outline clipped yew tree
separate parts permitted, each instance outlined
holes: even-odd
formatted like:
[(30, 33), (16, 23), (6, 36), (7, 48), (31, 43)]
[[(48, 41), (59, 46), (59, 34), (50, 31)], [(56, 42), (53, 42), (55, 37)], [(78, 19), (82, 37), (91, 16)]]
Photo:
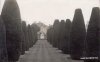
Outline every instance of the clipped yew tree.
[(47, 31), (47, 40), (50, 44), (51, 42), (50, 43), (51, 40), (50, 29), (50, 27)]
[(33, 45), (33, 40), (34, 42), (33, 38), (32, 34), (33, 36), (31, 25), (28, 25), (28, 30), (29, 42), (29, 47), (32, 47)]
[(63, 20), (61, 20), (59, 30), (60, 28), (59, 35), (59, 44), (58, 48), (61, 50), (64, 50), (62, 49), (66, 46), (64, 44), (66, 43), (65, 36), (66, 35), (65, 32), (65, 21)]
[(53, 34), (53, 29), (50, 25), (49, 28), (47, 31), (47, 39), (50, 44), (52, 44), (52, 42), (53, 36), (52, 38)]
[(50, 29), (51, 39), (50, 43), (51, 41), (51, 45), (54, 45), (54, 28), (52, 26)]
[(22, 21), (22, 30), (24, 34), (25, 42), (23, 44), (25, 45), (24, 48), (26, 52), (28, 49), (28, 37), (27, 30), (27, 26), (25, 21)]
[(66, 20), (65, 29), (65, 43), (62, 45), (64, 45), (63, 49), (63, 53), (68, 54), (70, 53), (70, 35), (71, 27), (71, 23), (70, 19), (68, 19)]
[(82, 10), (80, 9), (76, 9), (75, 12), (72, 24), (70, 36), (70, 47), (71, 51), (70, 54), (72, 59), (80, 59), (82, 57), (84, 49), (84, 42), (86, 34), (86, 31), (83, 17)]
[(6, 31), (4, 23), (0, 15), (0, 62), (8, 62), (7, 50), (6, 45)]
[(26, 25), (26, 39), (27, 37), (26, 46), (26, 51), (28, 51), (30, 47), (29, 44), (29, 32), (28, 25)]
[(57, 18), (54, 22), (53, 26), (54, 32), (54, 39), (53, 46), (56, 47), (58, 46), (59, 36), (59, 20)]
[(33, 25), (30, 25), (30, 30), (31, 34), (30, 32), (31, 36), (31, 44), (32, 42), (31, 47), (35, 44), (35, 34), (38, 35), (35, 33), (35, 29), (31, 26)]
[(25, 36), (26, 32), (26, 24), (25, 23), (27, 22), (23, 21), (21, 23), (21, 41), (22, 39), (21, 46), (21, 53), (22, 55), (26, 53), (25, 52), (26, 48), (25, 49), (26, 43), (26, 36), (25, 38), (26, 34)]
[[(100, 45), (99, 47), (100, 43), (100, 9), (98, 7), (94, 7), (92, 10), (92, 11), (89, 23), (87, 31), (86, 41), (87, 47), (86, 51), (87, 49), (87, 54), (85, 54), (89, 57), (99, 57), (99, 53), (100, 55), (99, 51), (100, 47), (99, 49)], [(91, 62), (91, 61), (90, 60), (90, 62)], [(94, 62), (95, 62), (95, 61), (94, 60)]]
[(6, 31), (6, 42), (8, 57), (8, 61), (10, 62), (14, 62), (18, 60), (20, 55), (21, 47), (20, 49), (21, 45), (21, 34), (20, 36), (21, 32), (21, 20), (19, 8), (17, 3), (16, 0), (5, 0), (5, 1), (1, 15), (5, 25)]
[(54, 42), (54, 30), (52, 26), (50, 29), (50, 32), (51, 36), (50, 41), (53, 46)]

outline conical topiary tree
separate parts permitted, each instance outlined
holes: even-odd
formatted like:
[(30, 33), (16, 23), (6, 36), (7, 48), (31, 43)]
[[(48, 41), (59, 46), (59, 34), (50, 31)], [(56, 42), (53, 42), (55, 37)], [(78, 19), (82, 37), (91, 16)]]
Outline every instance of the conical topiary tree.
[(70, 52), (70, 35), (71, 27), (71, 23), (70, 19), (68, 19), (66, 20), (65, 31), (65, 38), (66, 42), (62, 45), (64, 45), (63, 50), (63, 51), (65, 54), (69, 54)]
[(32, 35), (33, 35), (31, 25), (28, 25), (28, 30), (29, 42), (29, 46), (32, 47), (33, 45), (33, 40), (34, 42)]
[(63, 20), (62, 19), (59, 26), (60, 26), (59, 30), (60, 28), (59, 35), (59, 44), (58, 48), (61, 50), (64, 50), (62, 49), (66, 46), (64, 44), (66, 43), (65, 36), (66, 35), (65, 32), (65, 21)]
[(28, 38), (27, 29), (26, 22), (24, 21), (22, 21), (22, 29), (24, 33), (25, 40), (24, 44), (26, 45), (24, 47), (26, 52), (28, 49)]
[(6, 31), (5, 26), (1, 17), (0, 15), (0, 62), (8, 62), (8, 58), (6, 45)]
[(52, 37), (53, 33), (52, 35), (53, 31), (52, 33), (52, 27), (50, 25), (49, 28), (47, 31), (47, 39), (50, 44), (52, 44)]
[(53, 25), (54, 33), (54, 37), (53, 46), (56, 47), (58, 46), (59, 36), (59, 21), (60, 20), (56, 19)]
[(27, 22), (23, 21), (21, 23), (21, 41), (22, 39), (21, 46), (21, 53), (22, 55), (25, 54), (25, 50), (26, 42), (26, 36), (25, 38), (26, 34), (25, 36), (26, 31), (25, 27), (26, 29), (26, 24), (25, 23)]
[(47, 31), (47, 40), (50, 44), (51, 43), (50, 40), (51, 37), (50, 32), (50, 26), (49, 29)]
[(3, 20), (5, 24), (6, 30), (6, 41), (7, 45), (6, 43), (7, 47), (8, 59), (9, 62), (12, 61), (14, 62), (17, 61), (20, 55), (21, 47), (20, 49), (21, 45), (21, 35), (20, 37), (21, 31), (21, 20), (19, 8), (17, 3), (16, 0), (5, 0), (5, 1), (1, 15)]
[(86, 34), (86, 31), (83, 17), (81, 9), (76, 9), (75, 12), (72, 24), (70, 36), (70, 50), (71, 50), (70, 54), (72, 59), (80, 59), (82, 57), (84, 49), (84, 42)]
[(54, 40), (54, 30), (52, 26), (50, 29), (50, 35), (51, 39), (50, 37), (50, 42), (53, 46)]
[(53, 45), (54, 35), (54, 33), (53, 26), (49, 26), (49, 29), (47, 31), (47, 39), (50, 44)]
[(30, 32), (31, 36), (31, 43), (32, 41), (31, 48), (35, 43), (35, 39), (34, 41), (35, 37), (35, 33), (36, 35), (35, 30), (32, 25), (30, 25), (31, 31), (30, 29), (31, 33)]
[[(86, 42), (87, 47), (86, 52), (86, 56), (89, 57), (99, 57), (100, 52), (99, 51), (100, 47), (99, 49), (100, 45), (100, 9), (98, 7), (94, 7), (92, 10), (92, 12), (89, 23), (87, 31)], [(96, 60), (98, 59), (95, 60), (93, 59), (92, 59), (87, 62), (98, 62)]]
[(28, 51), (30, 47), (29, 44), (29, 35), (28, 24), (26, 27), (26, 39), (27, 37), (26, 45), (27, 43), (26, 48), (27, 50), (25, 51)]

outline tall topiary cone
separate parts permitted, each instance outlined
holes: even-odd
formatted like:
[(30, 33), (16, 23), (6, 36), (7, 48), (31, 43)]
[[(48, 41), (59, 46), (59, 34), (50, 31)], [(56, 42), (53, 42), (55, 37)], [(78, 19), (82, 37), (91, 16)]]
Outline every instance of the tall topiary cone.
[(24, 44), (26, 45), (24, 47), (25, 51), (28, 50), (28, 40), (27, 29), (26, 22), (24, 21), (22, 21), (22, 29), (24, 34), (25, 40)]
[(35, 44), (34, 37), (34, 27), (33, 29), (31, 24), (30, 27), (30, 29), (31, 33), (30, 31), (31, 37), (31, 43), (32, 41), (31, 47)]
[(7, 50), (6, 45), (6, 31), (5, 26), (1, 17), (0, 15), (0, 62), (8, 62)]
[(60, 27), (59, 30), (60, 28), (59, 35), (59, 47), (57, 47), (61, 50), (64, 50), (62, 49), (66, 46), (64, 44), (66, 43), (65, 36), (66, 35), (65, 32), (65, 21), (63, 20), (62, 19), (60, 23)]
[(21, 31), (21, 20), (19, 8), (17, 4), (16, 0), (5, 0), (4, 6), (1, 14), (2, 18), (4, 21), (6, 29), (6, 42), (7, 44), (6, 43), (7, 47), (8, 58), (9, 62), (12, 61), (10, 62), (14, 61), (13, 62), (18, 60), (18, 59), (20, 55), (20, 48), (21, 44), (20, 46), (21, 40), (21, 35), (20, 37)]
[(52, 40), (53, 38), (53, 29), (50, 25), (49, 28), (47, 31), (47, 39), (50, 44), (53, 44)]
[(33, 35), (31, 26), (32, 25), (28, 24), (28, 30), (29, 42), (29, 47), (32, 47), (33, 45), (33, 39), (32, 35)]
[(59, 21), (60, 20), (56, 19), (53, 25), (54, 31), (54, 39), (53, 46), (56, 47), (58, 46), (59, 36)]
[(50, 31), (50, 27), (47, 31), (47, 40), (50, 44), (51, 42), (51, 38)]
[[(100, 9), (98, 7), (94, 7), (92, 10), (92, 11), (89, 23), (87, 31), (86, 41), (87, 45), (87, 50), (86, 48), (87, 51), (86, 56), (91, 57), (99, 57), (99, 53), (100, 55), (99, 51), (100, 47), (99, 49), (100, 45), (99, 47), (100, 43)], [(97, 62), (95, 61), (89, 61), (92, 62)]]
[(29, 35), (28, 28), (28, 24), (26, 27), (26, 39), (27, 37), (26, 41), (27, 39), (26, 44), (26, 51), (30, 50), (29, 49)]
[(70, 19), (68, 19), (66, 20), (65, 31), (65, 39), (66, 43), (65, 41), (63, 51), (65, 54), (69, 54), (70, 52), (70, 35), (71, 27), (71, 23)]
[(86, 31), (83, 17), (81, 9), (76, 9), (75, 12), (72, 24), (70, 36), (70, 44), (71, 54), (70, 54), (72, 59), (80, 59), (82, 57), (84, 49), (84, 42), (86, 34)]
[(24, 27), (24, 23), (26, 22), (22, 21), (21, 24), (21, 41), (22, 39), (21, 46), (21, 53), (22, 55), (25, 54), (25, 50), (26, 46), (25, 48), (26, 44), (25, 45), (26, 41), (25, 38), (26, 40), (25, 33), (26, 30), (25, 29), (26, 24)]
[(54, 41), (53, 43), (54, 39), (54, 31), (53, 27), (50, 27), (49, 31), (50, 29), (49, 35), (50, 33), (50, 42), (53, 46)]

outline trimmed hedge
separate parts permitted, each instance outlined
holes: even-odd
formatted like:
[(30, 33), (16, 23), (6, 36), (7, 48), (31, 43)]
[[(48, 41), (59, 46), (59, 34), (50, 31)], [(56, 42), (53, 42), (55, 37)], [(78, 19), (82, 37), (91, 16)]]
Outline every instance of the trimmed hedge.
[(8, 58), (6, 45), (6, 31), (4, 23), (0, 15), (0, 62), (8, 62)]
[(17, 3), (16, 0), (5, 0), (5, 1), (1, 15), (5, 25), (6, 29), (6, 41), (7, 45), (6, 43), (7, 47), (8, 59), (8, 61), (13, 61), (13, 62), (18, 60), (20, 55), (21, 47), (21, 38), (20, 33), (21, 35), (21, 20), (19, 8)]
[(94, 7), (92, 10), (92, 12), (89, 23), (87, 31), (86, 42), (86, 47), (87, 45), (86, 52), (86, 56), (89, 57), (99, 57), (100, 52), (99, 54), (100, 48), (100, 9), (98, 7)]
[(53, 37), (54, 37), (53, 41), (53, 45), (54, 47), (58, 47), (59, 42), (58, 44), (59, 38), (59, 27), (60, 23), (58, 19), (56, 19), (53, 25), (54, 33)]
[(66, 20), (65, 29), (65, 43), (62, 45), (64, 45), (63, 50), (62, 48), (63, 53), (68, 54), (70, 53), (70, 35), (71, 27), (71, 23), (70, 19), (68, 19)]
[(70, 36), (70, 47), (71, 51), (70, 54), (72, 59), (79, 59), (83, 56), (84, 46), (85, 41), (84, 43), (86, 35), (86, 31), (83, 17), (81, 9), (77, 9), (76, 8), (75, 13), (72, 24)]
[(64, 44), (66, 43), (65, 36), (66, 35), (65, 32), (65, 21), (63, 20), (62, 19), (60, 23), (60, 27), (59, 30), (60, 28), (59, 33), (59, 43), (58, 47), (60, 50), (64, 50), (62, 49), (66, 46)]

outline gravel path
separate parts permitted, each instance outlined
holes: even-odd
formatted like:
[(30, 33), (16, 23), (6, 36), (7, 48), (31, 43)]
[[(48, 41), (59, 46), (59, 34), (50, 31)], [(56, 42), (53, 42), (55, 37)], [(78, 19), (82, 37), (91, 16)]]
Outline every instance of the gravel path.
[(30, 51), (26, 51), (24, 55), (21, 55), (19, 61), (17, 62), (84, 62), (82, 61), (76, 61), (78, 60), (74, 61), (76, 60), (71, 60), (69, 55), (63, 54), (62, 54), (61, 50), (56, 49), (58, 48), (54, 48), (45, 40), (38, 40), (38, 41), (33, 47), (28, 50)]

